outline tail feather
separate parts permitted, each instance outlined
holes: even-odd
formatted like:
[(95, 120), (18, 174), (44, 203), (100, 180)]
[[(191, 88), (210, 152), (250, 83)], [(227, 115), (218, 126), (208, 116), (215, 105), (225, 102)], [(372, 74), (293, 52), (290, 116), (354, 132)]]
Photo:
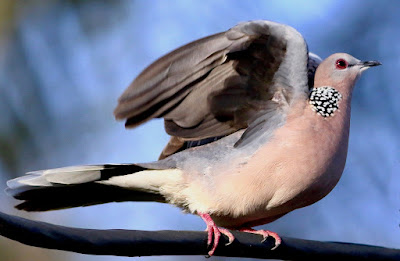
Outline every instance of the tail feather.
[(21, 183), (29, 185), (33, 182), (34, 183), (39, 183), (35, 180), (39, 178), (39, 182), (43, 180), (51, 183), (62, 184), (79, 184), (96, 181), (101, 179), (101, 172), (106, 170), (106, 165), (88, 165), (86, 166), (76, 166), (43, 170), (29, 172), (26, 174), (36, 176), (36, 178), (21, 181)]
[(104, 181), (116, 176), (120, 176), (134, 173), (142, 171), (147, 169), (137, 165), (130, 164), (112, 165), (103, 165), (78, 166), (30, 172), (25, 176), (8, 181), (6, 192), (14, 198), (25, 201), (15, 207), (18, 209), (29, 211), (44, 211), (82, 206), (87, 206), (111, 202), (132, 201), (149, 201), (166, 202), (163, 196), (153, 191), (135, 191), (128, 188), (124, 188), (100, 183), (99, 181)]

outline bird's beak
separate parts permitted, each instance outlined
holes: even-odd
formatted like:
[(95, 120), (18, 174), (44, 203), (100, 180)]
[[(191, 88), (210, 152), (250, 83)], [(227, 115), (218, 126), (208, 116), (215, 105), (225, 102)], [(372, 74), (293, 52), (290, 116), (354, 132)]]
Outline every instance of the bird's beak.
[(378, 61), (363, 61), (358, 63), (361, 67), (367, 67), (367, 68), (381, 65), (383, 64)]
[(361, 61), (356, 64), (356, 65), (360, 66), (360, 72), (362, 72), (370, 68), (371, 67), (377, 66), (381, 65), (381, 63), (377, 61)]

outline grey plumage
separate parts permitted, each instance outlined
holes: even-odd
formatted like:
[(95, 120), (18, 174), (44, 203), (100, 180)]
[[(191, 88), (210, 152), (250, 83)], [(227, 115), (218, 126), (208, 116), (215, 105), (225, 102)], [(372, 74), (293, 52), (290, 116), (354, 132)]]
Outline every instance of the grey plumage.
[(314, 79), (316, 70), (319, 65), (322, 61), (322, 59), (317, 55), (313, 53), (309, 52), (309, 57), (307, 67), (308, 85), (310, 91), (314, 86)]

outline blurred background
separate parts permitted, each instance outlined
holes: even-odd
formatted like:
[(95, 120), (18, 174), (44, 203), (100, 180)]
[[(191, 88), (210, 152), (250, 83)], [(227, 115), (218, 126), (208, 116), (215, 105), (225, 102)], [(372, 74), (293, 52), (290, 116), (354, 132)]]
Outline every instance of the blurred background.
[[(265, 227), (282, 235), (317, 240), (353, 242), (400, 248), (400, 132), (400, 106), (398, 93), (400, 86), (400, 1), (328, 1), (244, 1), (238, 0), (164, 1), (160, 0), (146, 1), (89, 0), (83, 1), (29, 0), (23, 1), (1, 0), (0, 8), (0, 190), (4, 190), (6, 180), (23, 175), (26, 171), (81, 164), (155, 161), (168, 139), (161, 120), (154, 120), (134, 130), (125, 130), (122, 122), (115, 122), (112, 113), (118, 97), (140, 71), (160, 56), (190, 41), (228, 29), (243, 20), (266, 19), (291, 25), (303, 34), (309, 45), (309, 49), (324, 58), (335, 52), (347, 52), (362, 60), (380, 60), (383, 66), (367, 71), (359, 81), (354, 93), (351, 132), (348, 159), (344, 175), (336, 188), (325, 198), (312, 206), (295, 211)], [(13, 210), (14, 201), (0, 192), (0, 211), (43, 221), (75, 227), (107, 229), (114, 228), (148, 230), (202, 230), (206, 228), (201, 218), (181, 213), (179, 209), (165, 204), (147, 203), (119, 203), (36, 214), (29, 214)], [(94, 260), (98, 261), (137, 260), (132, 258), (84, 255), (31, 247), (0, 237), (0, 261), (35, 260)], [(189, 257), (147, 257), (143, 260), (187, 260)], [(204, 260), (204, 257), (190, 257), (191, 260)]]

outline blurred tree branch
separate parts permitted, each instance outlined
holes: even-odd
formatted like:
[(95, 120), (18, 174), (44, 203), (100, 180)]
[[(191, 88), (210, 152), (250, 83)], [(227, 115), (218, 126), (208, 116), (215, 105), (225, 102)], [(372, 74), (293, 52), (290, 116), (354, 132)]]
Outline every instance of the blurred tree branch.
[[(61, 226), (27, 219), (10, 215), (0, 212), (0, 235), (25, 244), (43, 248), (63, 250), (86, 254), (99, 255), (134, 256), (173, 255), (206, 255), (207, 251), (206, 242), (207, 232), (183, 231), (138, 231), (114, 229), (110, 230), (80, 229)], [(216, 251), (215, 256), (240, 257), (267, 259), (313, 260), (400, 260), (400, 250), (358, 244), (331, 242), (323, 242), (283, 237), (281, 245), (274, 251), (269, 250), (275, 245), (272, 239), (262, 243), (260, 241), (260, 236), (239, 232), (234, 232), (236, 239), (231, 245), (225, 246), (227, 240), (223, 239)]]

